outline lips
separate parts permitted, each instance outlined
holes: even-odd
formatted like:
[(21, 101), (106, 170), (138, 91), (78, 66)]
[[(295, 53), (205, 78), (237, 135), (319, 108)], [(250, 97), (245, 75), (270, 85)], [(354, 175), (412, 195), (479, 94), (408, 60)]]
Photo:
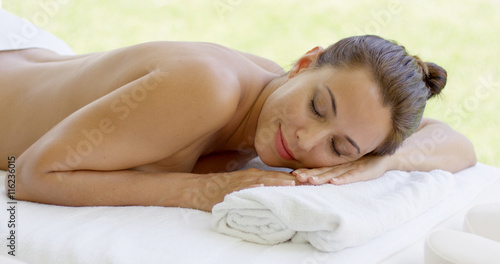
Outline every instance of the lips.
[(295, 160), (295, 159), (292, 152), (288, 147), (287, 143), (283, 136), (281, 129), (281, 125), (280, 125), (277, 130), (275, 136), (275, 147), (278, 153), (283, 159), (290, 160)]

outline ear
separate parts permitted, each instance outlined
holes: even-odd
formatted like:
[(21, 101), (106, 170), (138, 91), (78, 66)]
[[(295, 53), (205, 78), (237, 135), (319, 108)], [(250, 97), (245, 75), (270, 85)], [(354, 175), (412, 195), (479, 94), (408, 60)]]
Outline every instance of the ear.
[(288, 78), (292, 78), (299, 74), (301, 71), (315, 65), (324, 48), (320, 46), (316, 46), (316, 47), (309, 51), (296, 61), (290, 70), (288, 74)]

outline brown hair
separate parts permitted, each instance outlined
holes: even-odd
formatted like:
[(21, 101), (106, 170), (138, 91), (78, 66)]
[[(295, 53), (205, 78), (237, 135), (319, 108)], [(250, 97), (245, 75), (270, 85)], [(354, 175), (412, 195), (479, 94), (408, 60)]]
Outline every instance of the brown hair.
[(409, 55), (404, 47), (394, 42), (372, 35), (356, 36), (343, 39), (332, 45), (323, 51), (318, 60), (316, 66), (330, 65), (337, 68), (366, 67), (372, 74), (380, 88), (384, 106), (390, 106), (393, 128), (391, 133), (380, 146), (370, 153), (380, 155), (393, 154), (403, 141), (413, 133), (419, 125), (428, 99), (440, 93), (446, 84), (447, 74), (443, 68), (433, 63), (423, 62), (416, 56)]

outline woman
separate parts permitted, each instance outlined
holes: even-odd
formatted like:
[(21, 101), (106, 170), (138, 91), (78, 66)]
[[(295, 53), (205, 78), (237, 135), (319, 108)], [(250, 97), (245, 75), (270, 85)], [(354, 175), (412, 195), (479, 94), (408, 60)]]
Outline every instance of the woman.
[[(427, 99), (439, 93), (446, 83), (446, 72), (440, 67), (407, 54), (403, 47), (375, 36), (357, 36), (340, 41), (326, 49), (315, 47), (296, 61), (287, 74), (276, 64), (266, 59), (210, 43), (152, 42), (106, 52), (75, 56), (62, 56), (48, 50), (35, 48), (0, 52), (0, 85), (2, 92), (0, 115), (4, 125), (0, 128), (1, 145), (0, 156), (15, 160), (15, 186), (7, 182), (15, 199), (71, 206), (104, 205), (151, 205), (188, 207), (208, 211), (228, 193), (245, 188), (260, 186), (291, 186), (297, 184), (342, 184), (375, 178), (392, 169), (417, 170), (443, 169), (455, 172), (475, 164), (476, 160), (472, 145), (466, 138), (439, 121), (421, 118)], [(242, 171), (238, 169), (257, 154), (267, 165), (295, 168), (291, 173), (251, 169)], [(0, 162), (0, 168), (6, 170), (10, 160), (5, 159)]]

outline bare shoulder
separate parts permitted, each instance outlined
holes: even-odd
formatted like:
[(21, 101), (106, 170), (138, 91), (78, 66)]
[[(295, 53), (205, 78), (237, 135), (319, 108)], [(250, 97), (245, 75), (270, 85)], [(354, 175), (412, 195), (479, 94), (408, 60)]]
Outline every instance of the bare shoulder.
[(285, 71), (280, 65), (273, 61), (253, 54), (241, 52), (241, 54), (260, 67), (265, 70), (274, 74), (281, 75), (285, 74), (286, 72)]
[(446, 127), (450, 127), (447, 124), (439, 120), (434, 119), (430, 118), (423, 117), (416, 131), (418, 131), (425, 127), (432, 125), (438, 125)]
[[(179, 104), (179, 111), (189, 111), (194, 110), (200, 115), (212, 116), (212, 121), (228, 119), (235, 110), (241, 97), (241, 89), (237, 70), (223, 58), (226, 54), (222, 51), (194, 43), (169, 43), (169, 44), (157, 46), (155, 50), (161, 59), (156, 61), (152, 66), (154, 70), (150, 72), (152, 79), (158, 82), (158, 86), (160, 87), (158, 96), (173, 104)], [(170, 107), (163, 104), (166, 107)]]

